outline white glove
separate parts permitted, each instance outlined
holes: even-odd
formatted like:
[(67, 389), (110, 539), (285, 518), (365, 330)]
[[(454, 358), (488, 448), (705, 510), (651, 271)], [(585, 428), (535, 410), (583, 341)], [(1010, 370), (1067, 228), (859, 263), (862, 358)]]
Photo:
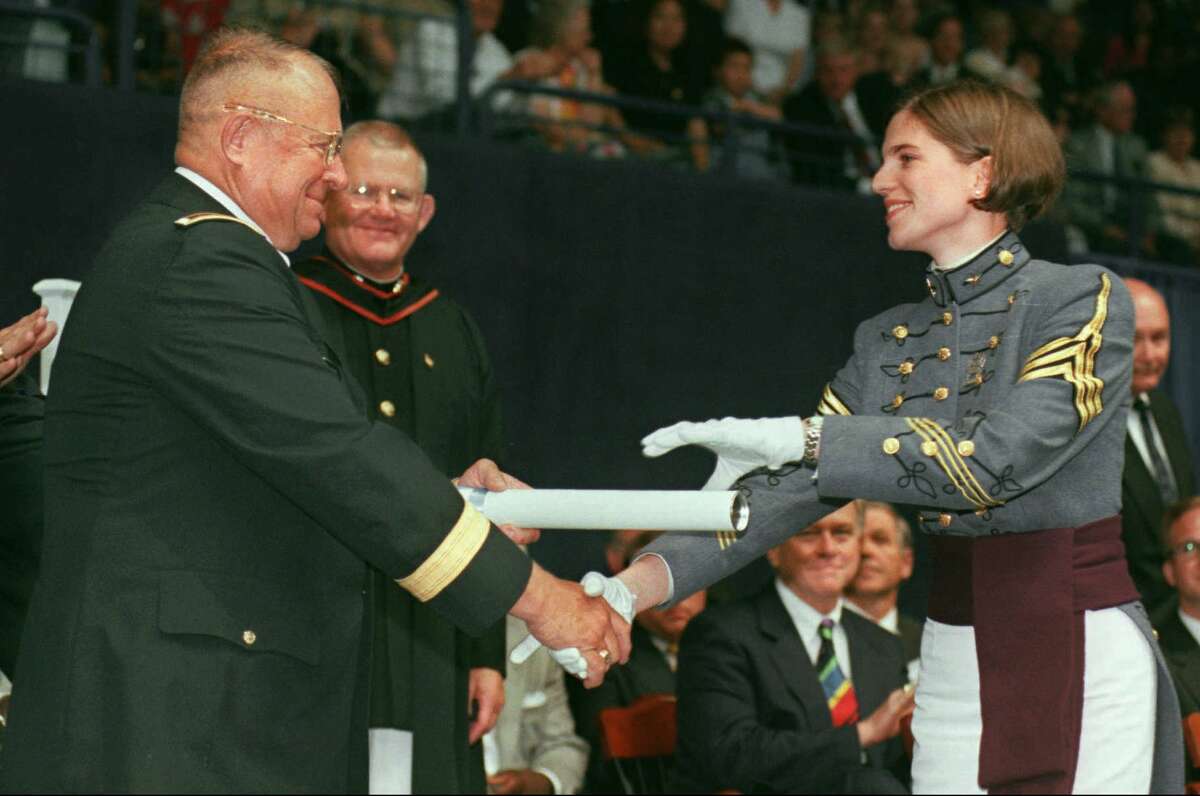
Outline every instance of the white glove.
[(747, 473), (764, 466), (776, 470), (791, 461), (802, 461), (805, 449), (805, 423), (798, 415), (780, 418), (741, 419), (729, 417), (700, 423), (682, 422), (654, 431), (642, 440), (643, 454), (648, 457), (657, 457), (683, 445), (700, 445), (717, 455), (716, 469), (702, 489), (709, 490), (725, 490)]
[[(607, 577), (598, 572), (593, 571), (586, 574), (581, 582), (586, 595), (590, 597), (603, 596), (612, 608), (628, 622), (632, 624), (636, 597), (623, 582), (614, 577)], [(568, 673), (582, 680), (587, 678), (587, 662), (581, 651), (574, 646), (558, 650), (548, 650), (551, 657)], [(542, 644), (531, 635), (527, 635), (510, 653), (510, 661), (517, 665), (524, 663)]]

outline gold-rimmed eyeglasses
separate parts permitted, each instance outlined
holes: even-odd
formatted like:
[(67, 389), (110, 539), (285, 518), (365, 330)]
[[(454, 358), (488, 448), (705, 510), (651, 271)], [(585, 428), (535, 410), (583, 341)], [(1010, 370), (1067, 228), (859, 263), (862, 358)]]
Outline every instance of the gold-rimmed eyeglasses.
[(412, 193), (404, 191), (399, 188), (379, 186), (365, 183), (351, 183), (346, 189), (346, 193), (351, 202), (361, 207), (367, 207), (376, 204), (380, 196), (384, 196), (388, 203), (395, 211), (405, 214), (415, 213), (421, 206), (423, 193)]
[(293, 126), (325, 137), (329, 140), (320, 146), (324, 148), (324, 161), (326, 166), (331, 165), (342, 150), (343, 136), (341, 132), (326, 131), (311, 127), (291, 120), (267, 110), (238, 103), (227, 103), (222, 106), (223, 112), (238, 112), (247, 113), (256, 117)]

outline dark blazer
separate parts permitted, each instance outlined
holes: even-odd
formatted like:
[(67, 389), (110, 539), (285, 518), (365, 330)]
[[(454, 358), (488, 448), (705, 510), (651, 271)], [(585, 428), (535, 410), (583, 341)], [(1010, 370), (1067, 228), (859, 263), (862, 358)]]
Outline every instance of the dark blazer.
[(243, 224), (217, 220), (181, 227), (175, 220), (198, 211), (225, 211), (184, 178), (172, 175), (115, 230), (83, 284), (61, 338), (46, 416), (46, 512), (41, 574), (27, 621), (3, 762), (4, 788), (19, 791), (364, 791), (366, 783), (366, 659), (362, 628), (368, 563), (396, 579), (409, 577), (440, 548), (458, 567), (428, 565), (449, 581), (429, 602), (452, 622), (476, 634), (500, 619), (521, 593), (530, 571), (528, 559), (494, 527), (464, 522), (463, 500), (407, 436), (369, 419), (364, 398), (306, 311), (300, 284), (265, 238)]
[(923, 636), (924, 623), (900, 613), (898, 621), (899, 636), (902, 643), (906, 660), (911, 661), (920, 658), (922, 636)]
[[(901, 782), (908, 779), (908, 764), (898, 738), (867, 749), (865, 766), (855, 725), (834, 728), (825, 696), (807, 652), (773, 584), (751, 599), (710, 608), (691, 621), (682, 639), (677, 684), (679, 727), (677, 761), (681, 789), (707, 793), (729, 788), (744, 792), (807, 793), (904, 792)], [(906, 681), (904, 652), (898, 637), (845, 609), (841, 618), (849, 640), (852, 678), (862, 717), (866, 717)]]
[(631, 633), (632, 650), (629, 660), (625, 665), (612, 668), (601, 685), (593, 689), (585, 689), (576, 678), (566, 678), (569, 699), (577, 733), (587, 741), (592, 749), (582, 791), (586, 793), (620, 793), (622, 786), (611, 763), (603, 759), (599, 721), (600, 710), (612, 707), (626, 707), (642, 696), (653, 694), (674, 694), (676, 687), (676, 677), (662, 652), (654, 645), (651, 635), (640, 624), (634, 623)]
[[(795, 182), (853, 190), (854, 182), (845, 176), (845, 154), (849, 145), (844, 136), (849, 133), (841, 127), (830, 102), (815, 81), (786, 99), (783, 105), (785, 121), (825, 129), (828, 133), (822, 136), (817, 130), (810, 134), (795, 133), (784, 136), (784, 145)], [(881, 79), (871, 75), (859, 80), (854, 90), (859, 109), (875, 140), (870, 144), (877, 152), (899, 96), (898, 90), (881, 74)]]
[[(1171, 609), (1156, 624), (1159, 644), (1173, 680), (1180, 706), (1181, 714), (1185, 717), (1200, 710), (1200, 646), (1184, 625), (1176, 610)], [(1190, 782), (1200, 777), (1200, 771), (1188, 761), (1186, 779)]]
[[(1125, 444), (1125, 461), (1122, 476), (1122, 535), (1131, 576), (1152, 619), (1172, 611), (1177, 604), (1175, 592), (1166, 583), (1162, 573), (1162, 564), (1164, 560), (1161, 524), (1165, 507), (1158, 489), (1148, 468), (1132, 441), (1127, 437)], [(1168, 459), (1178, 485), (1181, 498), (1195, 494), (1194, 469), (1180, 413), (1166, 393), (1155, 389), (1148, 395), (1152, 412), (1162, 438)]]

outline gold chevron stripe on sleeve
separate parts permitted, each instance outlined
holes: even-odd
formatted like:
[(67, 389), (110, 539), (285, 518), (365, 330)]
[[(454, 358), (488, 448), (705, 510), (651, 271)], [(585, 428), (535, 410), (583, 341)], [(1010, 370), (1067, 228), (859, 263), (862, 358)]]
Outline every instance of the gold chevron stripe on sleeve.
[(933, 437), (939, 448), (955, 468), (963, 482), (969, 488), (976, 499), (974, 499), (964, 491), (963, 495), (973, 502), (982, 503), (981, 507), (987, 506), (992, 507), (1001, 506), (1005, 502), (991, 497), (977, 479), (966, 460), (958, 451), (954, 441), (944, 428), (934, 421), (928, 418), (912, 418), (915, 422), (925, 428)]
[(1103, 410), (1102, 395), (1104, 381), (1095, 375), (1095, 360), (1103, 341), (1102, 329), (1107, 317), (1107, 305), (1111, 290), (1111, 282), (1107, 274), (1100, 276), (1101, 288), (1096, 298), (1094, 315), (1075, 336), (1058, 338), (1040, 347), (1029, 356), (1019, 376), (1018, 383), (1044, 378), (1061, 377), (1073, 387), (1073, 400), (1079, 419), (1078, 433)]
[(462, 573), (482, 547), (488, 535), (490, 523), (478, 510), (464, 501), (464, 509), (457, 522), (431, 555), (410, 575), (395, 582), (423, 603), (435, 597)]
[(822, 396), (817, 408), (817, 413), (824, 416), (831, 415), (839, 415), (848, 416), (853, 414), (833, 391), (830, 385), (826, 384)]

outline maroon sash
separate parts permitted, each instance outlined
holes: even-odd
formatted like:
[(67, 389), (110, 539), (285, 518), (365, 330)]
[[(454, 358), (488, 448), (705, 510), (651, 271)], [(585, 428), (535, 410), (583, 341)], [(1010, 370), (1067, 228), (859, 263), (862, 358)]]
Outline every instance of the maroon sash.
[(1084, 612), (1119, 605), (1139, 599), (1125, 563), (1119, 515), (1082, 526), (977, 538), (932, 536), (935, 565), (928, 617), (943, 624), (975, 626), (983, 725), (979, 765), (979, 786), (994, 794), (1071, 793), (1077, 763), (1082, 715), (1084, 655)]

